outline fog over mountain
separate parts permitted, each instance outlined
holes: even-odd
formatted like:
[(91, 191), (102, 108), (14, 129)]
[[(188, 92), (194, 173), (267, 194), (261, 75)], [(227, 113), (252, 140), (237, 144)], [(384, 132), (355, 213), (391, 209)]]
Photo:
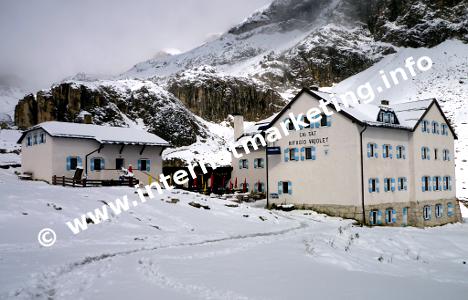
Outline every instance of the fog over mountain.
[(181, 0), (97, 1), (70, 1), (52, 0), (36, 1), (30, 0), (22, 1), (6, 0), (0, 2), (0, 76), (4, 82), (17, 78), (14, 83), (32, 90), (49, 87), (51, 83), (80, 72), (99, 75), (118, 74), (132, 67), (136, 62), (148, 59), (167, 49), (172, 53), (191, 49), (245, 19), (251, 12), (268, 4), (271, 0), (208, 0), (186, 1)]

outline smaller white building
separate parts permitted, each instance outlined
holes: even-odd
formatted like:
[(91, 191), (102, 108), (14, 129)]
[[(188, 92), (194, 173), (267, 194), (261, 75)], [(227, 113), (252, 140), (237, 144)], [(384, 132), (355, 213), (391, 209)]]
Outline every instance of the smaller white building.
[(122, 169), (132, 166), (134, 175), (140, 182), (146, 184), (151, 180), (156, 180), (162, 172), (162, 161), (161, 154), (164, 149), (169, 146), (168, 142), (155, 135), (139, 129), (93, 125), (88, 124), (51, 121), (36, 125), (23, 132), (18, 142), (22, 146), (21, 163), (23, 173), (31, 173), (33, 179), (51, 182), (53, 176), (73, 177), (76, 169), (80, 167), (84, 169), (84, 175), (87, 179), (108, 180), (118, 180)]

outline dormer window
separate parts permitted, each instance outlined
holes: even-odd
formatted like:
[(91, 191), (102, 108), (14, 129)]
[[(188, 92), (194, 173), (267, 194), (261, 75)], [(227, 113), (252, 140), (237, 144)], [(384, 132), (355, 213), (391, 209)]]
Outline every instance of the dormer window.
[(384, 110), (382, 108), (378, 115), (378, 120), (376, 121), (390, 124), (399, 124), (399, 123), (394, 112), (390, 110)]

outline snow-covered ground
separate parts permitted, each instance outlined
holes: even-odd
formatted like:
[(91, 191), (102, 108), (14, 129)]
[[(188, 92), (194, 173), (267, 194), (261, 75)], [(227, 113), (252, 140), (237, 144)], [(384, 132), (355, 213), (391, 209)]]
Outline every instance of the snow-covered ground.
[[(100, 224), (91, 225), (87, 231), (73, 235), (64, 223), (127, 193), (131, 200), (137, 197), (129, 187), (71, 188), (52, 186), (39, 182), (19, 181), (11, 170), (0, 170), (1, 207), (0, 212), (0, 298), (17, 299), (307, 299), (375, 299), (462, 299), (468, 292), (468, 224), (455, 224), (434, 228), (363, 228), (353, 226), (351, 221), (328, 217), (308, 211), (278, 212), (262, 209), (263, 203), (227, 208), (229, 201), (176, 190), (166, 192), (126, 213)], [(50, 248), (41, 247), (36, 240), (38, 232), (45, 227), (53, 228), (57, 234), (57, 242)], [(206, 204), (210, 209), (197, 209), (187, 204), (191, 201)], [(179, 199), (178, 203), (168, 203), (172, 199)]]
[(0, 166), (5, 165), (20, 164), (20, 155), (17, 154), (20, 149), (20, 145), (16, 143), (20, 137), (21, 133), (17, 130), (8, 130), (0, 129), (0, 151), (5, 153), (0, 153)]

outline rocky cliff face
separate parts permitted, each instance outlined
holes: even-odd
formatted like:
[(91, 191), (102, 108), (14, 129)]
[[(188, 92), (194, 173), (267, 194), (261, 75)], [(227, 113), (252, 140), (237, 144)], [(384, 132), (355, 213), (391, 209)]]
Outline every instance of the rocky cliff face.
[(219, 75), (214, 68), (207, 66), (197, 68), (188, 70), (178, 74), (169, 81), (168, 86), (168, 90), (181, 100), (187, 108), (197, 115), (207, 120), (221, 122), (228, 114), (240, 113), (248, 120), (258, 120), (266, 118), (276, 112), (284, 105), (284, 101), (278, 92), (265, 85), (250, 79), (228, 76)]
[(132, 120), (138, 120), (146, 126), (147, 130), (169, 141), (175, 146), (188, 145), (196, 142), (197, 137), (207, 137), (207, 128), (196, 119), (183, 105), (179, 100), (169, 93), (149, 81), (128, 80), (126, 81), (100, 81), (91, 83), (83, 82), (68, 82), (53, 86), (49, 91), (41, 91), (35, 95), (29, 95), (20, 100), (15, 110), (15, 122), (19, 128), (26, 128), (41, 122), (53, 120), (73, 122), (79, 121), (81, 113), (86, 112), (91, 114), (95, 124), (106, 124), (114, 126), (132, 126), (136, 125)]

